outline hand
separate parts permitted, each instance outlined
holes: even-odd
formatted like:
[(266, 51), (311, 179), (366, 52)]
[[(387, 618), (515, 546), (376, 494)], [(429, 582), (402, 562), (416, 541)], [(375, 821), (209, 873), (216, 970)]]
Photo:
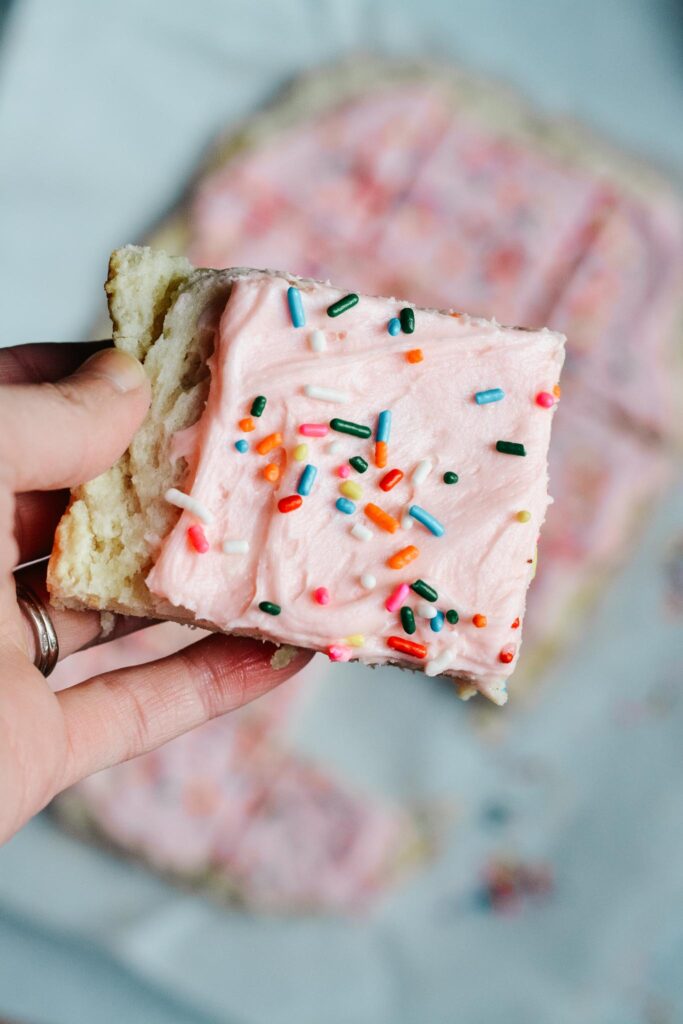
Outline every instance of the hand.
[[(55, 694), (34, 664), (34, 643), (31, 629), (16, 600), (15, 580), (27, 584), (46, 605), (45, 563), (14, 571), (16, 566), (48, 555), (56, 524), (67, 503), (69, 487), (88, 480), (105, 470), (123, 453), (147, 411), (151, 393), (143, 369), (133, 357), (99, 344), (83, 345), (39, 345), (0, 350), (0, 842), (7, 838), (59, 791), (88, 774), (140, 754), (213, 717), (243, 705), (291, 676), (309, 660), (310, 653), (296, 650), (288, 664), (276, 670), (270, 663), (276, 647), (253, 640), (214, 635), (157, 662), (103, 674)], [(58, 636), (61, 658), (100, 640), (100, 613), (49, 609)], [(109, 639), (150, 623), (137, 619), (119, 619)]]

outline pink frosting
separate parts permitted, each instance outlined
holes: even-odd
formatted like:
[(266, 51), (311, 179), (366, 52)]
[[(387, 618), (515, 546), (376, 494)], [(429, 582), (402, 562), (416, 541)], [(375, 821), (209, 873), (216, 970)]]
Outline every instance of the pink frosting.
[[(299, 282), (307, 319), (306, 328), (294, 329), (287, 308), (288, 278), (256, 274), (236, 281), (219, 325), (208, 403), (193, 438), (198, 446), (188, 461), (195, 468), (186, 490), (214, 516), (205, 531), (211, 549), (200, 555), (187, 541), (193, 515), (184, 511), (165, 541), (147, 582), (152, 591), (229, 631), (242, 631), (321, 650), (353, 640), (353, 656), (369, 664), (398, 659), (386, 643), (390, 635), (404, 636), (398, 615), (387, 610), (385, 602), (398, 585), (422, 578), (437, 590), (439, 610), (457, 609), (461, 621), (432, 632), (429, 621), (416, 614), (417, 631), (410, 639), (429, 647), (426, 662), (407, 657), (403, 663), (470, 676), (492, 699), (505, 700), (501, 682), (515, 667), (500, 660), (501, 648), (520, 637), (511, 622), (522, 616), (537, 536), (548, 503), (546, 460), (553, 410), (539, 408), (534, 397), (557, 382), (563, 356), (563, 338), (558, 334), (507, 329), (485, 321), (416, 310), (416, 332), (390, 337), (386, 326), (403, 305), (392, 299), (367, 298), (335, 320), (325, 311), (342, 293), (330, 286)], [(328, 422), (334, 416), (370, 426), (374, 433), (367, 441), (331, 430), (326, 438), (309, 438), (307, 461), (317, 467), (316, 483), (299, 508), (286, 514), (277, 511), (279, 498), (295, 494), (303, 464), (284, 457), (298, 442), (301, 422)], [(364, 489), (352, 516), (337, 511), (339, 454), (328, 452), (331, 437), (343, 444), (343, 458), (362, 454), (371, 467), (353, 478)], [(417, 522), (392, 534), (379, 529), (363, 512), (370, 501), (403, 523), (405, 511), (415, 502), (445, 525), (445, 535), (438, 538)], [(378, 413), (390, 409), (393, 416), (387, 468), (399, 467), (406, 476), (389, 494), (377, 486), (384, 472), (373, 465), (374, 434)], [(238, 425), (258, 393), (267, 396), (267, 406), (253, 433), (241, 436)], [(387, 567), (388, 558), (409, 544), (419, 548), (419, 557), (400, 571)], [(307, 385), (345, 392), (348, 402), (324, 401), (305, 395)], [(256, 450), (260, 438), (280, 432), (284, 448), (261, 457)], [(498, 439), (524, 443), (527, 457), (502, 454), (494, 449)], [(478, 406), (474, 393), (496, 387), (506, 392), (503, 401)], [(263, 477), (262, 469), (276, 455), (284, 468), (275, 487)], [(308, 336), (316, 327), (326, 332), (328, 344), (324, 352), (312, 352)], [(411, 474), (423, 458), (434, 466), (424, 483), (414, 484)], [(224, 554), (223, 542), (233, 539), (249, 541), (246, 554)], [(324, 585), (334, 597), (326, 607), (315, 602), (314, 591)], [(376, 576), (378, 586), (369, 594), (359, 583), (363, 572)], [(361, 541), (350, 531), (357, 522), (372, 531), (370, 542)], [(272, 617), (258, 607), (265, 600), (281, 606), (281, 614)], [(420, 347), (424, 357), (420, 363), (407, 362), (406, 351)], [(459, 483), (448, 486), (442, 479), (448, 469), (458, 473)], [(246, 436), (250, 450), (242, 455), (233, 445)], [(474, 614), (486, 615), (486, 629), (473, 626)], [(526, 524), (516, 520), (519, 509), (532, 513)], [(422, 600), (411, 591), (413, 609)]]

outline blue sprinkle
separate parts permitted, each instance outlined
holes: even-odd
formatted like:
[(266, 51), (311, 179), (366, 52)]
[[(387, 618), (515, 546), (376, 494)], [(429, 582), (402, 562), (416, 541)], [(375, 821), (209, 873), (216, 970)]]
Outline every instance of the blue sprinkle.
[(409, 515), (428, 529), (436, 536), (441, 537), (445, 532), (444, 526), (432, 515), (421, 507), (413, 504), (409, 509)]
[(375, 440), (378, 442), (388, 443), (390, 435), (392, 414), (390, 410), (385, 410), (379, 413)]
[(307, 464), (300, 475), (297, 488), (297, 493), (302, 496), (309, 496), (317, 475), (317, 467), (311, 464)]
[(306, 322), (305, 314), (302, 302), (301, 294), (298, 288), (292, 286), (288, 288), (287, 295), (290, 314), (293, 326), (297, 328), (303, 327)]
[(356, 511), (356, 506), (354, 502), (344, 497), (339, 497), (336, 502), (336, 508), (341, 512), (348, 515), (352, 514)]
[(437, 613), (430, 621), (430, 627), (432, 631), (436, 633), (440, 632), (443, 628), (444, 624), (444, 615), (441, 611), (437, 611)]
[(389, 334), (392, 336), (395, 336), (399, 334), (401, 330), (401, 326), (399, 318), (393, 318), (389, 320), (387, 329)]
[(243, 453), (247, 452), (249, 449), (249, 445), (247, 441), (243, 439), (239, 439), (241, 440), (236, 441), (234, 445), (235, 448), (238, 452)]
[(488, 404), (502, 400), (505, 396), (504, 390), (498, 388), (493, 388), (475, 393), (475, 400), (478, 405)]

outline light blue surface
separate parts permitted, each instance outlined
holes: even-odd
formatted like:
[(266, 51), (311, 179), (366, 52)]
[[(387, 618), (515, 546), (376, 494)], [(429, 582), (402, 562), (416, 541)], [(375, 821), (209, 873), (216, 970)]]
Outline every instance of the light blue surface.
[[(298, 731), (309, 751), (362, 786), (409, 798), (456, 798), (446, 855), (367, 921), (265, 921), (222, 910), (173, 890), (135, 867), (81, 846), (38, 819), (0, 851), (0, 1012), (52, 1024), (242, 1020), (251, 1024), (536, 1024), (670, 1024), (683, 1018), (682, 956), (683, 842), (680, 739), (683, 729), (681, 620), (666, 610), (662, 567), (683, 516), (683, 493), (652, 521), (642, 547), (601, 604), (573, 653), (550, 674), (536, 700), (481, 720), (436, 684), (387, 670), (325, 673)], [(0, 343), (81, 337), (93, 316), (103, 274), (103, 253), (138, 236), (170, 205), (214, 131), (255, 108), (288, 74), (358, 48), (459, 57), (471, 67), (515, 82), (547, 109), (581, 118), (672, 167), (683, 168), (683, 18), (675, 4), (629, 0), (490, 0), (399, 2), (145, 2), (121, 0), (115, 5), (30, 0), (17, 7), (6, 35), (0, 68)], [(482, 912), (472, 904), (472, 881), (482, 860), (501, 851), (552, 863), (558, 883), (554, 898), (508, 918)], [(508, 823), (486, 824), (491, 803), (510, 808)]]

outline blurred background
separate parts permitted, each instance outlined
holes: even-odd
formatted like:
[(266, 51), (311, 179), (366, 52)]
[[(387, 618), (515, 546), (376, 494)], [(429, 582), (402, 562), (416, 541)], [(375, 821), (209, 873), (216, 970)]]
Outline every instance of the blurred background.
[[(681, 483), (683, 269), (683, 5), (673, 0), (402, 0), (118, 1), (18, 0), (0, 6), (0, 344), (107, 336), (102, 285), (111, 248), (148, 239), (210, 265), (273, 266), (526, 325), (547, 322), (569, 334), (568, 356), (553, 442), (550, 512), (530, 596), (523, 655), (506, 709), (461, 702), (443, 681), (316, 660), (301, 677), (252, 707), (75, 788), (0, 850), (0, 1015), (33, 1024), (217, 1024), (530, 1024), (672, 1024), (683, 1021), (683, 487)], [(189, 642), (183, 628), (165, 625), (99, 652), (76, 655), (57, 670), (56, 685), (68, 685), (100, 667), (148, 657)]]

